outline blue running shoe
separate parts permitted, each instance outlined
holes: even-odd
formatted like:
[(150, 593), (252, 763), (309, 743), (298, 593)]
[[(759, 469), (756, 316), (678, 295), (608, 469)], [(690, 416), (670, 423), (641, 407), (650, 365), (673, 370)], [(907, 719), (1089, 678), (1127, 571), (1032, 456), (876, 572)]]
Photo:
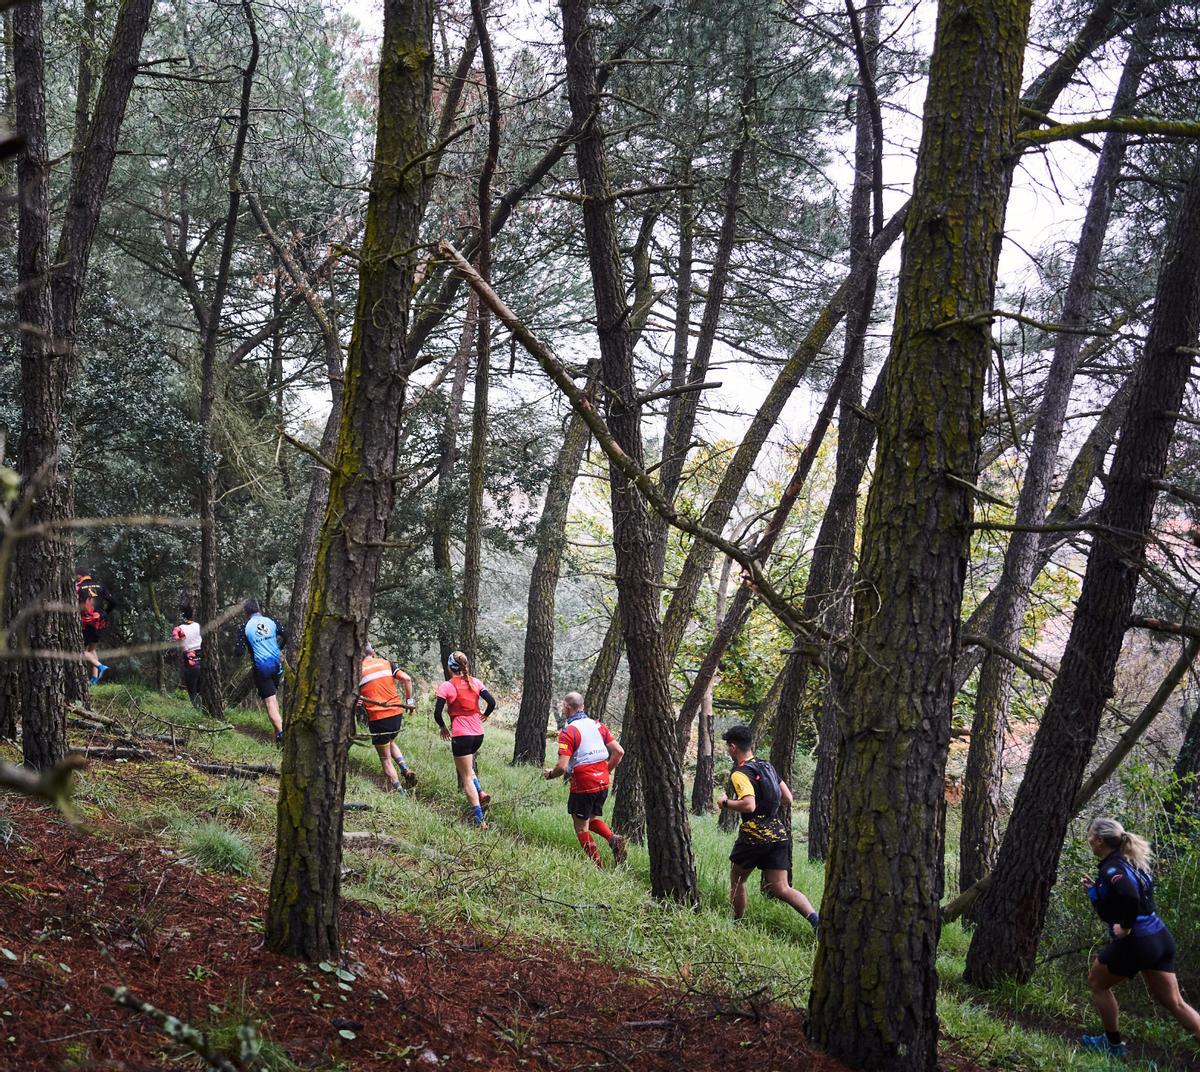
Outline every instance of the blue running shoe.
[(98, 683), (102, 678), (109, 668), (106, 664), (100, 664), (96, 676), (96, 682)]
[(1124, 1061), (1129, 1053), (1125, 1042), (1114, 1044), (1109, 1041), (1104, 1033), (1093, 1035), (1083, 1035), (1081, 1041), (1082, 1049), (1106, 1055), (1113, 1059)]

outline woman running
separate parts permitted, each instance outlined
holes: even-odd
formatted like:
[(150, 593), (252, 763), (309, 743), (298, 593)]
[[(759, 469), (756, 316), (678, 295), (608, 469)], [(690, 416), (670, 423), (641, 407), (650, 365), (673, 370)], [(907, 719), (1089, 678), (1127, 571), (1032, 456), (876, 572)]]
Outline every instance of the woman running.
[[(434, 716), (443, 740), (450, 740), (460, 785), (473, 810), (475, 824), (487, 828), (482, 812), (492, 799), (481, 787), (474, 758), (483, 742), (484, 722), (496, 707), (496, 701), (480, 680), (470, 676), (467, 655), (456, 651), (449, 656), (447, 664), (452, 676), (437, 689)], [(449, 706), (450, 728), (445, 725), (442, 711)], [(481, 698), (487, 706), (480, 714), (479, 703)]]
[(200, 625), (193, 618), (193, 608), (189, 605), (185, 605), (180, 608), (180, 623), (172, 631), (172, 637), (180, 646), (179, 657), (182, 682), (194, 707), (198, 709), (202, 707), (200, 689), (202, 634)]
[(1148, 990), (1196, 1039), (1200, 1041), (1200, 1016), (1181, 996), (1176, 975), (1174, 939), (1155, 911), (1150, 873), (1151, 853), (1148, 843), (1140, 836), (1127, 832), (1117, 820), (1100, 817), (1093, 820), (1087, 830), (1088, 845), (1100, 861), (1097, 879), (1084, 876), (1083, 885), (1100, 919), (1109, 925), (1111, 939), (1093, 961), (1088, 978), (1092, 1002), (1103, 1023), (1104, 1033), (1082, 1036), (1082, 1047), (1120, 1058), (1128, 1052), (1118, 1028), (1119, 1009), (1112, 987), (1141, 973)]

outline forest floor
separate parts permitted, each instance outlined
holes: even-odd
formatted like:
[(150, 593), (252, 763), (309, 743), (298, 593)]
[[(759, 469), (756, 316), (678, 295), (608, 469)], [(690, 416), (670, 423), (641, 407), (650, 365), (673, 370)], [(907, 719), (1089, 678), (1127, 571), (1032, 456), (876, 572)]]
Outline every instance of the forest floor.
[[(187, 705), (115, 686), (97, 691), (96, 707), (134, 732), (175, 735), (175, 743), (139, 741), (159, 760), (96, 759), (81, 778), (76, 826), (47, 806), (0, 796), (0, 1068), (130, 1070), (200, 1067), (154, 1016), (118, 1006), (105, 988), (118, 987), (204, 1033), (208, 1047), (246, 1070), (429, 1068), (470, 1069), (716, 1069), (750, 1060), (757, 1069), (840, 1069), (805, 1043), (802, 1011), (814, 947), (807, 923), (754, 892), (747, 923), (733, 927), (727, 916), (724, 864), (729, 838), (703, 818), (693, 826), (704, 909), (692, 913), (655, 904), (646, 894), (646, 853), (634, 849), (626, 869), (597, 871), (572, 838), (559, 787), (504, 763), (511, 739), (493, 730), (481, 772), (495, 799), (492, 829), (481, 834), (462, 822), (450, 764), (433, 732), (419, 723), (405, 728), (402, 744), (421, 776), (416, 797), (380, 793), (373, 749), (355, 748), (345, 826), (363, 836), (346, 854), (342, 962), (308, 967), (264, 951), (262, 940), (274, 814), (275, 778), (227, 779), (197, 771), (195, 763), (277, 763), (261, 712), (231, 712), (232, 729), (202, 733)], [(954, 982), (957, 947), (952, 935), (939, 966), (950, 990), (940, 1005), (945, 1072), (982, 1069), (1090, 1069), (1107, 1067), (1071, 1045), (1078, 1023), (988, 1006)], [(1144, 1068), (1200, 1069), (1184, 1052), (1155, 1047), (1142, 1052)], [(819, 878), (797, 860), (797, 881), (819, 895)]]

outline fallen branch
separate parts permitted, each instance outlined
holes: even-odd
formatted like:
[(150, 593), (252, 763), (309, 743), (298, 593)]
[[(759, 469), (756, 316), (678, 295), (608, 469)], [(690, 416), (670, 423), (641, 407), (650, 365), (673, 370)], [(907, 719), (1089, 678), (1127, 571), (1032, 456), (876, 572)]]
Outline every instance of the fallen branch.
[(193, 763), (194, 768), (205, 773), (227, 776), (252, 779), (261, 776), (279, 776), (279, 771), (275, 766), (267, 765), (199, 763)]
[(213, 1048), (205, 1034), (182, 1020), (150, 1004), (139, 1000), (124, 986), (112, 987), (106, 986), (102, 989), (117, 1005), (153, 1019), (164, 1033), (202, 1058), (210, 1068), (223, 1072), (238, 1072), (238, 1066), (223, 1053)]
[(48, 771), (38, 772), (0, 760), (0, 787), (12, 790), (27, 796), (48, 801), (69, 816), (69, 805), (72, 773), (87, 766), (84, 756), (69, 755)]
[(131, 759), (157, 761), (162, 759), (156, 752), (145, 749), (129, 746), (90, 746), (82, 748), (74, 748), (69, 751), (69, 755), (76, 755), (94, 759)]

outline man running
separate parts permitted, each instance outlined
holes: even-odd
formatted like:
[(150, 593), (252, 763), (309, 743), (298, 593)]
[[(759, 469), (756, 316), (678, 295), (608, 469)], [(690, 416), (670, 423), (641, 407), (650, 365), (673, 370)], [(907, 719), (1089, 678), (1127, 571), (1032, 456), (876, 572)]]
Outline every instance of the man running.
[[(367, 643), (361, 667), (358, 690), (360, 703), (367, 715), (369, 729), (390, 790), (399, 791), (403, 789), (400, 778), (410, 787), (417, 781), (416, 775), (408, 766), (395, 738), (402, 725), (403, 713), (414, 709), (412, 678), (385, 658), (377, 656), (371, 644)], [(400, 698), (397, 681), (403, 689), (404, 697)]]
[(179, 654), (181, 678), (193, 706), (199, 710), (201, 706), (200, 684), (201, 650), (203, 641), (201, 627), (193, 618), (193, 608), (189, 605), (185, 605), (180, 608), (180, 623), (172, 631), (172, 637), (179, 645)]
[(287, 637), (273, 619), (262, 614), (258, 602), (251, 597), (244, 602), (244, 611), (247, 617), (242, 636), (242, 642), (250, 654), (253, 663), (252, 674), (254, 683), (259, 696), (264, 702), (270, 720), (275, 730), (275, 742), (280, 745), (283, 739), (283, 729), (277, 693), (283, 681), (281, 643)]
[(746, 882), (755, 868), (762, 869), (765, 893), (788, 904), (803, 915), (817, 932), (819, 925), (819, 916), (805, 895), (791, 887), (788, 878), (790, 854), (790, 837), (780, 814), (781, 806), (790, 808), (793, 798), (788, 786), (781, 781), (771, 763), (754, 757), (752, 730), (746, 725), (734, 725), (722, 735), (734, 765), (730, 780), (735, 797), (731, 801), (723, 791), (718, 800), (718, 807), (741, 813), (741, 828), (731, 853), (731, 902), (735, 921), (743, 918), (747, 899)]
[(97, 646), (101, 632), (109, 625), (109, 617), (116, 604), (107, 588), (87, 571), (82, 568), (76, 570), (75, 586), (84, 643), (84, 655), (91, 668), (89, 684), (96, 685), (109, 668), (98, 659)]
[(570, 775), (570, 789), (567, 806), (580, 845), (599, 868), (603, 867), (599, 851), (590, 832), (594, 831), (609, 843), (616, 864), (624, 863), (627, 855), (626, 838), (612, 831), (601, 817), (607, 796), (612, 772), (624, 757), (624, 750), (606, 726), (587, 715), (583, 695), (572, 691), (564, 697), (561, 710), (566, 723), (559, 737), (557, 766), (543, 770), (547, 780)]

